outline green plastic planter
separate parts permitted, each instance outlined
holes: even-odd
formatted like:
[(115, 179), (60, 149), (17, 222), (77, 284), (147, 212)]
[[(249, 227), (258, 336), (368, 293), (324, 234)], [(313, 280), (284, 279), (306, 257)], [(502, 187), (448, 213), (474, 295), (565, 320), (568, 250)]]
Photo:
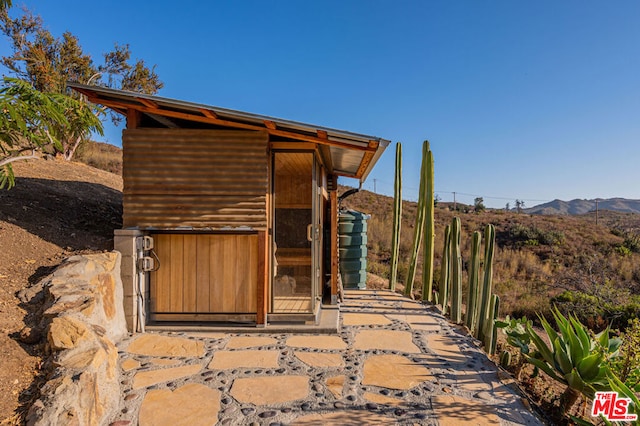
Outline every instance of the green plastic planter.
[(339, 247), (340, 269), (344, 289), (366, 289), (367, 245), (367, 221), (370, 216), (358, 211), (349, 210), (340, 212), (338, 228), (339, 234)]

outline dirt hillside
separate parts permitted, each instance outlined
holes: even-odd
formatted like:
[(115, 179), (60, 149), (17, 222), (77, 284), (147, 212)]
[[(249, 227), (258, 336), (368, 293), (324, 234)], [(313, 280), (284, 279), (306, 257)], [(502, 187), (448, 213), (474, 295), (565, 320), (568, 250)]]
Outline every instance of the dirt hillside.
[(27, 409), (31, 400), (37, 396), (38, 381), (33, 379), (38, 376), (43, 347), (37, 331), (30, 334), (22, 330), (36, 322), (28, 314), (33, 308), (21, 301), (18, 292), (35, 284), (65, 258), (74, 254), (108, 250), (112, 249), (113, 230), (121, 227), (122, 201), (122, 180), (120, 176), (79, 163), (72, 163), (55, 160), (33, 160), (13, 164), (17, 179), (14, 189), (0, 191), (0, 424), (20, 424), (21, 412)]

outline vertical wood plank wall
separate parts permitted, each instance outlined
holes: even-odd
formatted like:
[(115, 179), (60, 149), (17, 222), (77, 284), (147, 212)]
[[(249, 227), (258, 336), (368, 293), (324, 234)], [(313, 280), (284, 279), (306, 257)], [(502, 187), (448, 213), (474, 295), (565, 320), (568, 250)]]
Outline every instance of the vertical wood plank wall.
[(237, 235), (227, 234), (154, 234), (156, 252), (160, 261), (160, 268), (151, 275), (151, 313), (256, 313), (258, 297), (258, 235), (254, 234)]

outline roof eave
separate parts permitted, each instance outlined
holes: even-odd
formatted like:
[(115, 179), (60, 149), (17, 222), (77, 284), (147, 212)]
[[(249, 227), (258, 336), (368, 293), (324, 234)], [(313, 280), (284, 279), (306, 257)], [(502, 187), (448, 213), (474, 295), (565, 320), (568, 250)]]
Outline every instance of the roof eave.
[(382, 138), (267, 116), (208, 105), (177, 100), (139, 93), (69, 82), (67, 86), (88, 97), (91, 102), (102, 104), (120, 113), (125, 113), (129, 109), (137, 110), (145, 114), (156, 114), (188, 120), (200, 121), (232, 127), (253, 130), (265, 130), (274, 135), (288, 137), (303, 141), (308, 141), (328, 145), (330, 149), (343, 149), (359, 151), (364, 151), (363, 160), (358, 169), (351, 172), (352, 177), (364, 181), (390, 142)]

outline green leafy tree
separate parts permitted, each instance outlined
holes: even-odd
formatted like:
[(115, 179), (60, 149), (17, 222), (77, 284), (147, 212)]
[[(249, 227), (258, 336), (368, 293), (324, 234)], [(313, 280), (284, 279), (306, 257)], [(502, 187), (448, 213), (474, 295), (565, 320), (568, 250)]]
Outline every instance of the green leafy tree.
[[(6, 9), (0, 8), (0, 31), (9, 39), (11, 53), (3, 57), (0, 62), (16, 77), (30, 83), (35, 89), (44, 93), (55, 93), (66, 94), (87, 103), (80, 94), (68, 92), (67, 85), (68, 81), (86, 84), (94, 84), (154, 95), (163, 85), (155, 71), (155, 67), (149, 68), (143, 60), (132, 61), (129, 45), (115, 44), (114, 49), (106, 53), (100, 63), (96, 63), (90, 55), (84, 52), (77, 37), (68, 31), (57, 38), (46, 29), (41, 18), (27, 11), (13, 19)], [(90, 132), (81, 125), (88, 118), (84, 115), (90, 110), (94, 116), (104, 118), (104, 111), (96, 106), (91, 104), (88, 109), (75, 109), (67, 127), (58, 129), (60, 145), (57, 149), (66, 160), (70, 160), (80, 144), (90, 136)], [(113, 121), (118, 121), (119, 117), (111, 114)]]
[(62, 150), (61, 137), (70, 133), (84, 134), (91, 131), (102, 134), (102, 123), (86, 103), (59, 93), (44, 93), (36, 89), (29, 83), (19, 79), (4, 77), (0, 91), (0, 189), (13, 187), (15, 183), (12, 163), (39, 157), (42, 152), (58, 150)]
[(474, 212), (479, 213), (485, 211), (486, 207), (485, 208), (483, 197), (478, 197), (474, 199)]

